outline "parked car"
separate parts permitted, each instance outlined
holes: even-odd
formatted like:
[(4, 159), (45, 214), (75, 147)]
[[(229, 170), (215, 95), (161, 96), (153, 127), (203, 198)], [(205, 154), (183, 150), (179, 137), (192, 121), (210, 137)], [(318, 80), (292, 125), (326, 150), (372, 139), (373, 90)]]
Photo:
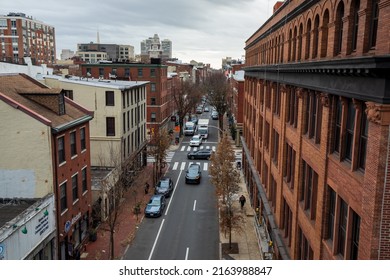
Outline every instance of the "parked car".
[(197, 146), (199, 147), (202, 143), (203, 140), (201, 135), (197, 134), (199, 135), (194, 135), (191, 139), (189, 145), (192, 146)]
[(188, 153), (187, 156), (188, 159), (210, 159), (211, 156), (213, 152), (211, 149), (201, 149), (203, 150), (193, 151)]
[(161, 194), (165, 196), (166, 197), (170, 197), (173, 191), (173, 182), (171, 178), (167, 177), (162, 177), (156, 185), (155, 190), (155, 194)]
[(166, 200), (164, 195), (160, 194), (156, 195), (154, 195), (150, 198), (149, 202), (146, 206), (144, 212), (146, 217), (158, 217), (162, 215), (166, 205)]
[(196, 113), (198, 114), (202, 114), (203, 110), (203, 107), (202, 106), (198, 106), (196, 109)]
[(185, 182), (188, 183), (192, 183), (199, 184), (201, 180), (201, 168), (199, 164), (191, 163), (193, 164), (190, 164), (186, 172), (185, 178)]
[(214, 110), (213, 110), (211, 114), (212, 119), (214, 120), (218, 120), (218, 112)]
[(204, 112), (209, 112), (209, 108), (207, 107), (205, 107), (204, 110)]
[(192, 115), (190, 121), (194, 123), (196, 126), (198, 124), (198, 120), (197, 116), (193, 115), (193, 117)]

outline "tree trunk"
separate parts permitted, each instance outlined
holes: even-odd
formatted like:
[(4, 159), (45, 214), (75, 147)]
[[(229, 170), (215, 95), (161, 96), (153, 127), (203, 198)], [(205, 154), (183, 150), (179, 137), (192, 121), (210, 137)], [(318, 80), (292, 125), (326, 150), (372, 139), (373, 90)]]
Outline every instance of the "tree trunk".
[(110, 231), (110, 259), (113, 260), (114, 260), (115, 256), (114, 243), (114, 231), (112, 228)]

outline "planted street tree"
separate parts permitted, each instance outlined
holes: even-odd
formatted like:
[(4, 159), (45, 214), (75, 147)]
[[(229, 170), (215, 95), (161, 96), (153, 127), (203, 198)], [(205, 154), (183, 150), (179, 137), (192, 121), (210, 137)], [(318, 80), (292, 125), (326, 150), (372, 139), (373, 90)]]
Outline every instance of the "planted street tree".
[(179, 118), (179, 123), (180, 129), (179, 136), (182, 136), (183, 132), (183, 128), (184, 120), (187, 114), (190, 114), (192, 110), (201, 99), (201, 91), (198, 85), (189, 80), (185, 80), (181, 82), (181, 87), (175, 87), (173, 91), (173, 96), (176, 108), (177, 108), (177, 114)]
[(219, 71), (214, 71), (209, 75), (205, 81), (203, 90), (208, 97), (209, 104), (217, 110), (219, 117), (219, 126), (222, 132), (224, 130), (223, 123), (223, 115), (227, 112), (228, 108), (228, 98), (231, 94), (232, 90), (231, 84), (229, 83), (228, 79), (223, 72)]
[(240, 174), (234, 167), (235, 157), (233, 149), (226, 133), (225, 132), (215, 152), (211, 157), (211, 165), (209, 169), (212, 184), (215, 186), (217, 195), (219, 197), (220, 219), (220, 225), (224, 232), (229, 234), (229, 248), (232, 248), (231, 236), (232, 238), (232, 231), (241, 232), (242, 230), (242, 225), (244, 221), (238, 210), (234, 205), (234, 201), (237, 201), (237, 194), (239, 191)]
[(157, 181), (162, 175), (162, 170), (165, 166), (165, 160), (171, 141), (169, 133), (166, 129), (161, 129), (154, 132), (151, 137), (149, 144), (148, 154), (154, 158), (153, 177), (153, 185), (155, 185)]

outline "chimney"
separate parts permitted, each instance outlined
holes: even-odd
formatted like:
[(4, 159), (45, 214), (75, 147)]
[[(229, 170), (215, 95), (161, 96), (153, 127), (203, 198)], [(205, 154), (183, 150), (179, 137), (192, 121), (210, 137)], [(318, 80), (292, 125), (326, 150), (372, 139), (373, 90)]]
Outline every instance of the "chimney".
[(277, 1), (274, 6), (273, 9), (273, 13), (275, 13), (284, 3), (284, 1)]

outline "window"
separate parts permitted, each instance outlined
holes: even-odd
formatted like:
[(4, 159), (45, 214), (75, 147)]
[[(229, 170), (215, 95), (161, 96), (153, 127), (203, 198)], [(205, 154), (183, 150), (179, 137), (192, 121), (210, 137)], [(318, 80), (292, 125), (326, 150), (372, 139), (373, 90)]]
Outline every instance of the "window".
[(152, 83), (150, 84), (151, 88), (151, 92), (155, 92), (156, 90), (156, 84), (154, 83)]
[(107, 117), (106, 120), (106, 136), (115, 136), (115, 118), (113, 117)]
[(315, 220), (316, 216), (317, 193), (318, 176), (316, 172), (304, 161), (302, 161), (302, 181), (301, 188), (300, 199), (303, 203), (304, 210), (308, 212), (310, 219)]
[(267, 151), (269, 150), (269, 144), (270, 130), (270, 126), (268, 122), (266, 120), (265, 124), (264, 135), (264, 146)]
[(364, 105), (362, 109), (361, 120), (360, 136), (359, 143), (359, 151), (358, 156), (359, 158), (358, 165), (360, 169), (365, 170), (366, 156), (367, 145), (368, 135), (368, 122), (367, 115), (363, 112), (365, 112), (366, 106)]
[(273, 137), (272, 154), (272, 158), (276, 166), (278, 165), (278, 161), (279, 143), (279, 135), (277, 131), (273, 129)]
[(143, 77), (143, 69), (142, 68), (138, 68), (138, 77)]
[(286, 122), (293, 126), (295, 128), (297, 127), (298, 113), (298, 97), (296, 93), (295, 89), (290, 89), (288, 96), (288, 106), (286, 114)]
[(339, 97), (335, 97), (335, 118), (334, 137), (334, 141), (333, 148), (334, 152), (339, 153), (340, 153), (340, 142), (342, 123), (341, 124), (342, 118), (342, 106), (341, 101)]
[(305, 59), (308, 59), (310, 55), (311, 41), (311, 20), (309, 19), (307, 23), (306, 38), (306, 42), (305, 55)]
[(68, 98), (73, 100), (73, 90), (63, 90), (64, 96), (68, 97)]
[(285, 199), (283, 197), (282, 210), (283, 208), (282, 217), (282, 225), (281, 230), (282, 228), (283, 237), (288, 239), (287, 242), (287, 244), (290, 248), (291, 244), (291, 240), (292, 226), (292, 212)]
[(352, 51), (355, 51), (357, 47), (358, 25), (359, 27), (359, 17), (358, 12), (360, 8), (360, 0), (354, 0), (352, 4), (352, 15), (353, 19), (352, 28), (352, 43), (351, 47)]
[(273, 109), (274, 114), (278, 116), (280, 116), (281, 99), (281, 94), (279, 89), (279, 85), (278, 83), (276, 90), (274, 92)]
[(379, 6), (378, 4), (379, 0), (372, 0), (372, 13), (370, 31), (370, 38), (369, 42), (370, 42), (369, 46), (370, 48), (374, 48), (376, 46), (377, 34), (378, 25), (379, 15)]
[(277, 188), (277, 184), (272, 174), (271, 173), (270, 190), (270, 197), (269, 201), (271, 202), (271, 207), (272, 205), (274, 212), (276, 208), (276, 202)]
[(83, 168), (85, 169), (82, 169), (82, 191), (83, 193), (87, 191), (87, 168)]
[(156, 77), (156, 69), (152, 69), (154, 68), (150, 69), (150, 76), (152, 77)]
[(126, 131), (126, 114), (124, 111), (122, 120), (123, 124), (123, 133), (127, 132)]
[(58, 138), (58, 161), (60, 165), (62, 163), (65, 162), (65, 145), (64, 140), (65, 142), (64, 136)]
[(334, 232), (335, 214), (336, 198), (336, 194), (332, 188), (328, 186), (327, 191), (328, 198), (327, 203), (327, 225), (326, 230), (327, 228), (326, 237), (328, 239), (333, 240), (334, 236)]
[[(99, 76), (105, 77), (104, 76), (104, 68), (101, 68), (100, 66), (99, 71)], [(90, 72), (89, 71), (89, 73), (90, 73)]]
[(353, 144), (354, 136), (355, 116), (356, 113), (355, 106), (350, 98), (348, 101), (347, 109), (348, 107), (347, 118), (346, 128), (345, 143), (345, 159), (350, 162), (352, 159)]
[(318, 98), (316, 93), (312, 92), (309, 92), (306, 97), (306, 106), (305, 115), (304, 128), (304, 132), (308, 137), (310, 139), (314, 139), (316, 144), (320, 143), (321, 132), (322, 110), (320, 99)]
[(70, 133), (70, 145), (71, 155), (72, 157), (76, 155), (77, 155), (77, 151), (76, 138), (76, 132), (74, 131)]
[(337, 254), (338, 253), (343, 256), (344, 256), (345, 252), (346, 236), (347, 224), (347, 219), (348, 207), (344, 200), (340, 198), (339, 220), (338, 231)]
[(81, 149), (82, 151), (86, 149), (86, 142), (85, 127), (84, 127), (80, 129), (80, 137)]
[(151, 105), (156, 105), (156, 98), (155, 97), (151, 97)]
[(67, 209), (67, 182), (65, 182), (61, 185), (60, 186), (60, 206), (61, 212), (62, 212)]
[(78, 176), (77, 174), (72, 177), (72, 194), (73, 202), (75, 202), (78, 198)]
[(151, 122), (156, 122), (156, 113), (151, 113)]
[(344, 9), (344, 5), (342, 1), (341, 1), (338, 6), (337, 8), (336, 15), (336, 19), (335, 26), (336, 30), (335, 39), (335, 50), (334, 54), (336, 55), (340, 54), (342, 50), (343, 36), (343, 25)]
[(312, 260), (313, 258), (313, 251), (311, 247), (309, 242), (306, 237), (303, 233), (300, 226), (298, 226), (298, 251), (297, 255), (298, 255), (297, 259), (302, 260)]
[(351, 239), (351, 243), (350, 254), (349, 259), (353, 260), (357, 260), (358, 258), (359, 243), (360, 233), (360, 218), (352, 209), (352, 228), (351, 232), (352, 234)]
[(131, 78), (130, 75), (130, 68), (125, 68), (125, 77), (127, 78)]
[(294, 187), (294, 183), (295, 163), (295, 152), (293, 148), (290, 145), (286, 143), (286, 154), (284, 168), (284, 178), (285, 180), (289, 185), (292, 190)]
[(114, 98), (114, 92), (112, 91), (107, 91), (105, 92), (106, 96), (106, 106), (113, 106), (115, 105)]

